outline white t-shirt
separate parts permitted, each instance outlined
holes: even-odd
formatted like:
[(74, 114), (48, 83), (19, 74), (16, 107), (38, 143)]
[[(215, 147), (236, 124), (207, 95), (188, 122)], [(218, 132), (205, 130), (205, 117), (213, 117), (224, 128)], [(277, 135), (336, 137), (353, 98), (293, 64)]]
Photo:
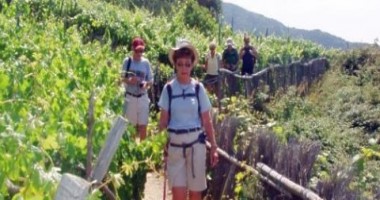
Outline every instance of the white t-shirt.
[(219, 65), (221, 61), (221, 56), (220, 54), (216, 52), (213, 58), (211, 55), (211, 53), (210, 51), (207, 55), (206, 60), (207, 58), (207, 69), (206, 73), (210, 75), (218, 75), (218, 70), (220, 66)]
[[(134, 61), (132, 58), (130, 66), (129, 71), (135, 73), (140, 82), (142, 81), (146, 81), (153, 82), (153, 75), (150, 66), (150, 62), (145, 57), (141, 58), (141, 61)], [(134, 85), (130, 85), (124, 84), (126, 88), (126, 91), (135, 94), (143, 94), (147, 92), (146, 89), (141, 88), (140, 86)], [(123, 62), (122, 69), (125, 72), (127, 70), (127, 66), (129, 57), (126, 57)]]

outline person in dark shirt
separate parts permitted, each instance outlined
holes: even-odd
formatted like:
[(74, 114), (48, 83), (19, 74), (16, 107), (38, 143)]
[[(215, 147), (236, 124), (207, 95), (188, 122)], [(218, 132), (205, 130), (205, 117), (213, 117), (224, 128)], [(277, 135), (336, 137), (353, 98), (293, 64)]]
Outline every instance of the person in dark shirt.
[(227, 46), (223, 53), (222, 57), (224, 68), (225, 68), (231, 71), (236, 71), (237, 69), (237, 65), (239, 60), (239, 56), (237, 51), (234, 45), (232, 38), (228, 38), (226, 42), (226, 46)]
[(240, 54), (240, 59), (242, 59), (242, 65), (241, 74), (244, 75), (249, 75), (253, 74), (254, 70), (255, 62), (256, 64), (258, 54), (257, 53), (256, 49), (250, 43), (250, 39), (248, 35), (246, 33), (244, 36), (244, 46), (240, 49), (239, 56)]

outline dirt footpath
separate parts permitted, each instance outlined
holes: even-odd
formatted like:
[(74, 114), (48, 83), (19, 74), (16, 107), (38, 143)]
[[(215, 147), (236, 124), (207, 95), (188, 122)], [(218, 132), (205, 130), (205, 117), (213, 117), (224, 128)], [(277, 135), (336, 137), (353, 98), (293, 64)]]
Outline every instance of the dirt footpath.
[[(144, 194), (145, 194), (143, 199), (146, 200), (159, 200), (163, 199), (164, 181), (163, 173), (158, 174), (158, 173), (151, 172), (147, 174), (147, 180), (145, 184), (145, 189)], [(172, 198), (167, 184), (166, 189), (166, 200), (171, 200)]]

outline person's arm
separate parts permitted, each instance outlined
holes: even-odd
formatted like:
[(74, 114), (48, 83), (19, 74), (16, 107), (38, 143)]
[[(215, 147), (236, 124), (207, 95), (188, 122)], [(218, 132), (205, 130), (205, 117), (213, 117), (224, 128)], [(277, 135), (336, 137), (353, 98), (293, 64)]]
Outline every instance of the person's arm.
[(244, 48), (243, 46), (240, 50), (239, 55), (239, 59), (242, 59), (245, 53)]
[(160, 117), (158, 127), (160, 132), (165, 130), (168, 126), (169, 120), (169, 111), (168, 113), (169, 108), (169, 104), (168, 89), (167, 90), (168, 84), (166, 84), (162, 90), (159, 101), (158, 100), (158, 105), (160, 108)]
[(258, 57), (258, 53), (255, 47), (252, 46), (252, 53), (256, 60)]
[(206, 133), (208, 140), (209, 141), (211, 145), (210, 156), (211, 165), (214, 166), (218, 163), (217, 145), (215, 137), (215, 132), (213, 126), (211, 115), (211, 111), (212, 107), (209, 99), (206, 93), (206, 91), (202, 83), (200, 83), (201, 85), (199, 92), (199, 101), (201, 108), (201, 117), (202, 125)]
[(148, 61), (148, 65), (146, 74), (145, 81), (143, 83), (143, 88), (145, 89), (149, 89), (153, 84), (153, 74), (151, 69), (151, 65)]
[(159, 132), (163, 131), (167, 128), (168, 124), (168, 121), (169, 115), (168, 111), (165, 110), (161, 108), (160, 111), (160, 115), (159, 128)]
[(221, 60), (222, 64), (221, 67), (224, 68), (228, 68), (226, 60), (226, 50), (224, 50), (222, 56), (222, 60), (221, 58), (222, 62)]
[(217, 55), (219, 56), (218, 61), (218, 69), (223, 68), (223, 64), (222, 57), (219, 53)]
[[(160, 117), (158, 126), (159, 132), (160, 133), (161, 133), (167, 129), (169, 121), (169, 114), (168, 110), (169, 108), (167, 87), (167, 83), (163, 88), (158, 104), (160, 107)], [(164, 153), (164, 158), (165, 160), (168, 154), (168, 148), (169, 140), (167, 140), (165, 147), (164, 145), (164, 150), (163, 155)]]
[(208, 63), (209, 57), (207, 53), (206, 58), (204, 68), (207, 73), (208, 66)]
[(147, 90), (151, 87), (152, 87), (153, 83), (152, 81), (145, 81), (144, 80), (143, 85), (142, 87)]
[(218, 161), (217, 144), (215, 138), (215, 134), (212, 122), (210, 110), (207, 111), (202, 113), (202, 122), (207, 136), (208, 140), (210, 143), (211, 144), (210, 155), (211, 166), (215, 166), (216, 165)]

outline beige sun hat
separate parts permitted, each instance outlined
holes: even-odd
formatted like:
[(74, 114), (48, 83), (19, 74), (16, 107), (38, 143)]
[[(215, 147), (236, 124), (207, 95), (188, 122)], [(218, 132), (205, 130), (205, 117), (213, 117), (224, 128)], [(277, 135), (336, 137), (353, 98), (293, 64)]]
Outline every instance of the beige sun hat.
[(217, 46), (215, 41), (211, 41), (209, 44), (209, 48), (216, 48), (216, 46)]
[(169, 57), (170, 62), (174, 67), (174, 58), (173, 58), (175, 51), (176, 51), (183, 48), (187, 48), (191, 50), (193, 52), (194, 56), (194, 65), (196, 65), (197, 64), (199, 60), (199, 56), (197, 51), (195, 47), (188, 41), (184, 39), (179, 39), (181, 40), (177, 40), (176, 45), (175, 47), (170, 49), (168, 57)]

